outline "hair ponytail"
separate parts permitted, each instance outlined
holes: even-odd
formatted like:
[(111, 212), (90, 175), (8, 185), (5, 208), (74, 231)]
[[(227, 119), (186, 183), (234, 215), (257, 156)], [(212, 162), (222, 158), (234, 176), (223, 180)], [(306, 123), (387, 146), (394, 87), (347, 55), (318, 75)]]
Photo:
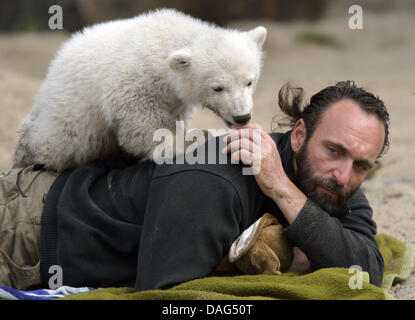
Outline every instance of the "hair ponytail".
[(303, 88), (299, 87), (294, 87), (288, 82), (286, 82), (279, 91), (278, 96), (278, 103), (281, 110), (286, 116), (282, 119), (277, 120), (277, 116), (274, 116), (272, 120), (272, 125), (276, 124), (275, 125), (279, 127), (284, 127), (286, 126), (293, 127), (298, 120), (302, 117), (302, 112), (303, 108), (302, 106), (304, 94)]

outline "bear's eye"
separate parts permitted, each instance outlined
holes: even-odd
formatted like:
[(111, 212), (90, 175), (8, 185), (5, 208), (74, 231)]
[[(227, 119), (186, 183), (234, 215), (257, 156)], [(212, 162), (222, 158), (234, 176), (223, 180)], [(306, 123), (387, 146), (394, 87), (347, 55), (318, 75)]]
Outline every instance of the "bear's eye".
[(214, 87), (213, 90), (216, 92), (222, 92), (223, 91), (223, 87), (217, 86), (218, 87)]
[(249, 81), (247, 85), (249, 88), (252, 84), (252, 81)]

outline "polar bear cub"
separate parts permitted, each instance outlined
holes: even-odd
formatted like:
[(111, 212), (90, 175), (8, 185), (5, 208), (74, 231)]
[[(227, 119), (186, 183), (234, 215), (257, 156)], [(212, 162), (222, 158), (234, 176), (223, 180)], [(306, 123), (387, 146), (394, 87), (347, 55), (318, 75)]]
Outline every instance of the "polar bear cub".
[(197, 107), (209, 108), (229, 125), (250, 121), (253, 106), (252, 95), (260, 74), (262, 62), (262, 46), (266, 37), (266, 29), (261, 26), (246, 32), (222, 28), (194, 18), (172, 9), (161, 9), (129, 19), (112, 21), (85, 28), (82, 32), (76, 33), (61, 47), (53, 61), (34, 101), (31, 113), (22, 120), (17, 148), (14, 155), (13, 167), (21, 167), (34, 164), (42, 164), (51, 170), (60, 171), (124, 151), (141, 159), (152, 159), (152, 153), (159, 142), (153, 139), (154, 132), (161, 127), (175, 132), (177, 120), (184, 124), (184, 131), (188, 126)]

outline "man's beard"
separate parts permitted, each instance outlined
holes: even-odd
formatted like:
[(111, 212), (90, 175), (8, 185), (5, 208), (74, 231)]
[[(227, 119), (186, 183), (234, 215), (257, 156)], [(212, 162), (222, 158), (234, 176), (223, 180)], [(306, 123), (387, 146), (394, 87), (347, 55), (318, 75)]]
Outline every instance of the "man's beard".
[[(314, 175), (314, 171), (307, 156), (307, 149), (308, 141), (305, 141), (303, 145), (295, 156), (294, 162), (296, 160), (297, 170), (294, 178), (294, 182), (297, 186), (305, 195), (319, 206), (330, 214), (334, 213), (343, 206), (350, 197), (354, 194), (358, 187), (355, 189), (349, 191), (343, 186), (338, 184), (334, 178), (328, 178), (318, 177)], [(322, 192), (318, 193), (316, 187), (321, 186), (336, 193), (338, 197), (334, 197), (328, 194)]]

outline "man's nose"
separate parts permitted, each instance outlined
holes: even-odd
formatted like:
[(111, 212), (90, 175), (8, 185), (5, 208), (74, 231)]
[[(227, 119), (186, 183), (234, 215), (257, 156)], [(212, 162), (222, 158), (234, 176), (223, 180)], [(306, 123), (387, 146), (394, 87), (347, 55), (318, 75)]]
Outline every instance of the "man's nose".
[(235, 123), (240, 124), (246, 124), (251, 118), (251, 114), (249, 113), (244, 115), (238, 116), (233, 116), (233, 121), (234, 119)]
[(352, 172), (353, 162), (351, 161), (344, 161), (334, 170), (333, 175), (339, 185), (344, 186), (346, 186), (350, 181)]

